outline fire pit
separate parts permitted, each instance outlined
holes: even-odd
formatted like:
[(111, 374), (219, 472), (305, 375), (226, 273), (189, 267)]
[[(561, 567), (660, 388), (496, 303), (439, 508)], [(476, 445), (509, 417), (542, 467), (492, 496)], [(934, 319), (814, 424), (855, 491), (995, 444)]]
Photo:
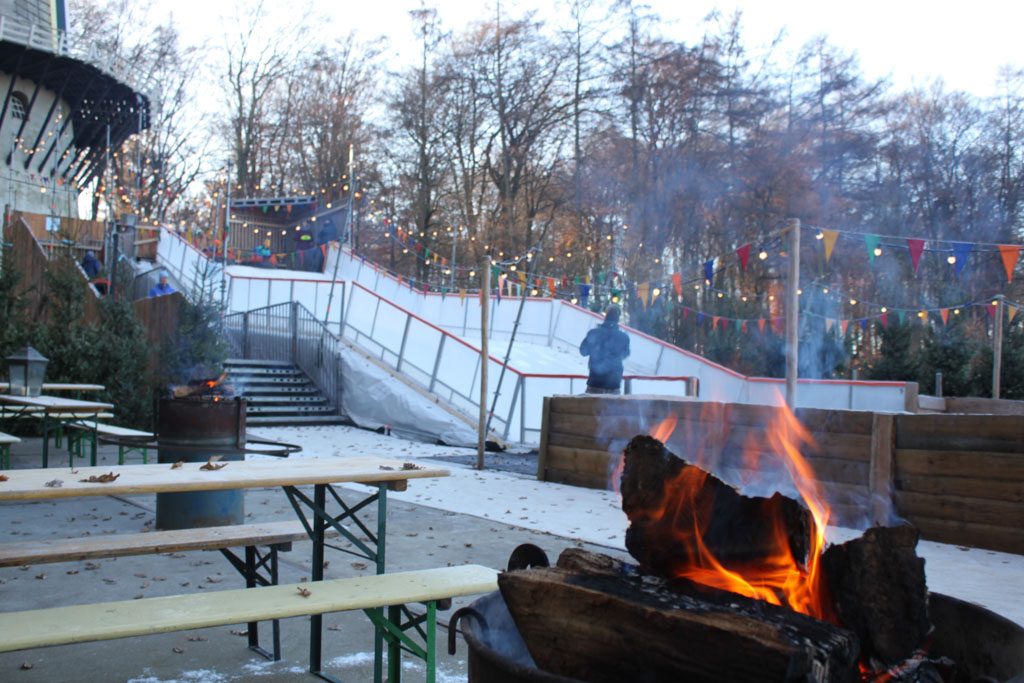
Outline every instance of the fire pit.
[(825, 533), (831, 512), (813, 470), (800, 451), (810, 437), (790, 412), (782, 411), (760, 440), (753, 441), (744, 459), (755, 472), (762, 457), (782, 468), (799, 497), (789, 497), (774, 489), (768, 497), (750, 496), (712, 474), (696, 449), (693, 462), (677, 455), (664, 446), (677, 424), (673, 417), (629, 441), (612, 478), (629, 522), (624, 545), (636, 563), (571, 547), (562, 553), (555, 568), (545, 560), (529, 562), (533, 568), (506, 572), (498, 578), (500, 594), (489, 596), (458, 616), (474, 615), (475, 625), (466, 629), (471, 649), (470, 680), (491, 683), (509, 681), (555, 681), (673, 683), (677, 681), (944, 683), (1009, 680), (1024, 674), (1024, 629), (983, 609), (927, 592), (924, 560), (917, 554), (918, 530), (909, 524), (875, 526), (843, 544), (826, 544)]
[[(929, 609), (935, 629), (933, 640), (935, 653), (949, 657), (958, 663), (957, 683), (969, 683), (977, 681), (1009, 681), (1024, 674), (1024, 628), (984, 608), (935, 592), (929, 594)], [(469, 650), (468, 665), (470, 683), (589, 683), (584, 681), (559, 676), (540, 670), (531, 657), (500, 592), (494, 591), (453, 614), (449, 652), (455, 654), (454, 637), (456, 621), (460, 627)]]

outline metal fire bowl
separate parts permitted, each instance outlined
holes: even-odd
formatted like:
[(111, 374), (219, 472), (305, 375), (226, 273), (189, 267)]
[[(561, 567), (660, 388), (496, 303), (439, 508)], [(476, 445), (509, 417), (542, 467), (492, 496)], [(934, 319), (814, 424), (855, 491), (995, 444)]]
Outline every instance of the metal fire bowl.
[[(978, 679), (1008, 682), (1024, 674), (1024, 627), (986, 609), (946, 595), (932, 592), (929, 597), (930, 616), (936, 628), (933, 638), (932, 653), (951, 657), (957, 664), (957, 683), (969, 683)], [(468, 607), (453, 615), (449, 649), (454, 652), (454, 623), (458, 617), (469, 651), (469, 683), (588, 683), (540, 671), (533, 661), (500, 593), (495, 591), (475, 601)]]

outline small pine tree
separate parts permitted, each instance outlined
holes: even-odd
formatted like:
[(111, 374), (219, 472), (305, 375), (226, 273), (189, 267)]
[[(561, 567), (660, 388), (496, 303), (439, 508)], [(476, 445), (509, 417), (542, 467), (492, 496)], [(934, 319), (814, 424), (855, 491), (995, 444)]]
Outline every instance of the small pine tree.
[(208, 270), (198, 274), (196, 291), (192, 292), (191, 297), (184, 299), (180, 309), (178, 326), (174, 335), (163, 343), (161, 351), (161, 371), (158, 378), (162, 386), (184, 384), (194, 379), (206, 379), (219, 376), (228, 354), (228, 346), (223, 331), (223, 320), (222, 309), (215, 296), (216, 285), (213, 273)]

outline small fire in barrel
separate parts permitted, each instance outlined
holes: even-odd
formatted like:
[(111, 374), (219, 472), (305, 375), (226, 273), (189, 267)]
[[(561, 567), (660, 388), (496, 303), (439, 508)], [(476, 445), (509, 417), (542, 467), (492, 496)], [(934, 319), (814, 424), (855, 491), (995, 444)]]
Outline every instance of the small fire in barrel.
[(233, 397), (235, 392), (233, 386), (225, 382), (229, 374), (225, 372), (213, 379), (208, 378), (191, 380), (185, 384), (171, 386), (169, 392), (171, 397), (175, 399), (206, 399), (217, 401)]

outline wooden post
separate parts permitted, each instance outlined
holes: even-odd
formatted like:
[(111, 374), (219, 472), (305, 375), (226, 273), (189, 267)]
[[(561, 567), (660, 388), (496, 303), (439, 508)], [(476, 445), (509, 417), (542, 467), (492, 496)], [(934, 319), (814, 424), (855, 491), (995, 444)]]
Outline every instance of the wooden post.
[(993, 364), (992, 387), (992, 399), (1000, 399), (1000, 381), (1001, 377), (1003, 325), (1005, 296), (1001, 294), (996, 297), (995, 302), (996, 306), (993, 333)]
[(491, 266), (491, 257), (487, 255), (481, 275), (481, 338), (480, 399), (477, 456), (476, 469), (482, 470), (484, 466), (484, 457), (486, 442), (488, 395), (487, 372), (489, 355), (488, 350), (488, 330)]
[(551, 397), (547, 396), (543, 398), (541, 434), (538, 455), (537, 478), (540, 481), (546, 481), (546, 465), (550, 425)]
[(788, 234), (789, 268), (788, 274), (785, 318), (786, 322), (786, 343), (785, 358), (786, 380), (786, 403), (791, 409), (795, 409), (797, 399), (798, 355), (799, 297), (800, 259), (800, 219), (789, 219), (785, 230)]
[(882, 414), (874, 413), (872, 419), (871, 445), (869, 473), (870, 511), (871, 523), (875, 525), (888, 525), (892, 508), (892, 495), (894, 428), (895, 416), (891, 414)]

